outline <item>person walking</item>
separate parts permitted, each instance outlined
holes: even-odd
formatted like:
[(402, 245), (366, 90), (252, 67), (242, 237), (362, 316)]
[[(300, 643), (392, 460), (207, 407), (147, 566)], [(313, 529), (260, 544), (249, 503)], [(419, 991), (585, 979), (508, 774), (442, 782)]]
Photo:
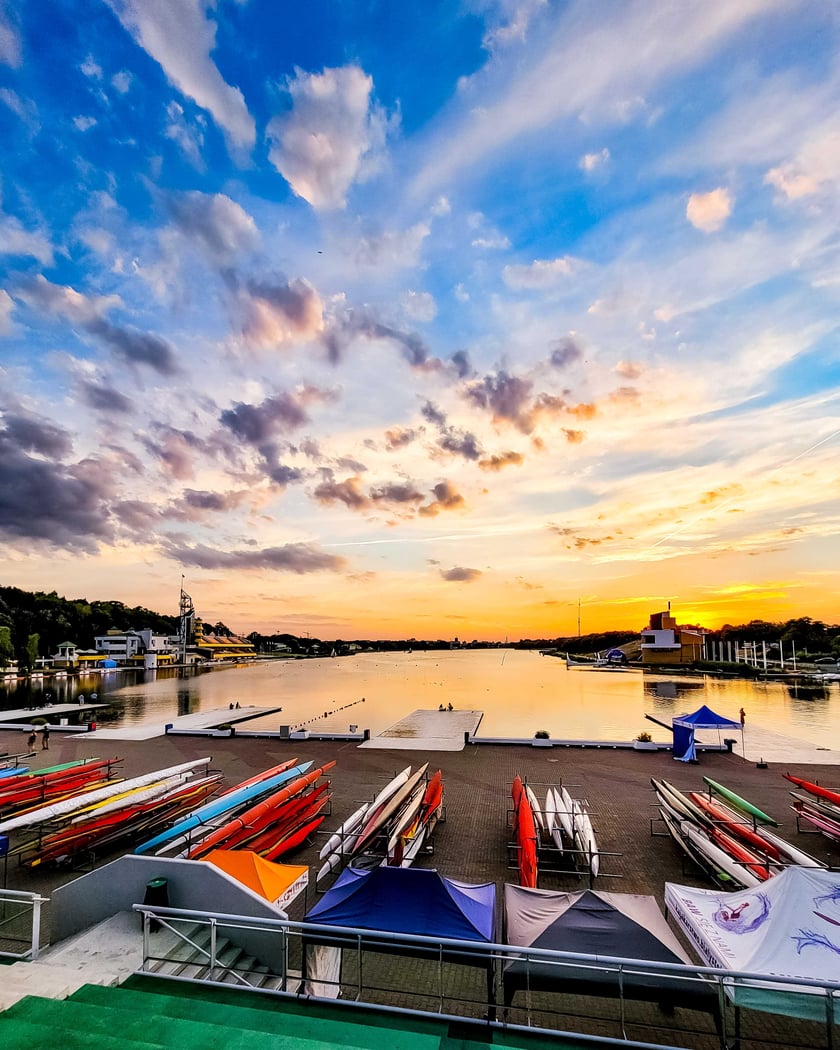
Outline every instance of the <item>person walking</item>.
[(49, 723), (45, 723), (42, 732), (42, 750), (49, 750), (49, 744), (50, 728)]
[(34, 749), (36, 742), (37, 737), (34, 729), (32, 729), (28, 737), (27, 742), (27, 746), (30, 753)]

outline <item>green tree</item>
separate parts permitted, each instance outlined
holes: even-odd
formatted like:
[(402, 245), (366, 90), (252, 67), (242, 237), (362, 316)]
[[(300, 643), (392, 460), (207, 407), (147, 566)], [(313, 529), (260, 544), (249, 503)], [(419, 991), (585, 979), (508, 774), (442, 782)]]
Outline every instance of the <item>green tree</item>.
[(10, 627), (6, 626), (0, 626), (0, 666), (4, 667), (11, 662), (14, 656), (14, 649), (12, 644)]
[(27, 638), (26, 649), (26, 655), (25, 659), (26, 665), (30, 669), (36, 666), (39, 652), (39, 647), (40, 637), (38, 633), (30, 633)]

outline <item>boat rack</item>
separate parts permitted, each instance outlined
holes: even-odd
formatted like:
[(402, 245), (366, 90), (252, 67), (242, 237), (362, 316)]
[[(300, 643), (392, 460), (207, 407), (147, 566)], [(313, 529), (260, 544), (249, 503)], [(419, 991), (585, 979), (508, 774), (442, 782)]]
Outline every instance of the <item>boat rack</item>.
[[(594, 887), (596, 879), (623, 878), (623, 873), (599, 870), (597, 876), (592, 873), (592, 858), (597, 855), (599, 862), (604, 858), (622, 857), (622, 853), (605, 851), (599, 847), (596, 851), (587, 850), (565, 845), (561, 851), (552, 841), (546, 842), (545, 818), (546, 810), (538, 808), (534, 812), (538, 819), (537, 836), (537, 881), (541, 872), (559, 877), (573, 877), (588, 880), (590, 890)], [(519, 870), (518, 860), (519, 844), (510, 840), (507, 844), (508, 854), (507, 867), (512, 870)], [(547, 788), (558, 787), (556, 783), (537, 783), (523, 778), (523, 787), (540, 788), (544, 797)], [(506, 827), (514, 827), (515, 809), (509, 808), (506, 813)], [(588, 798), (574, 798), (572, 802), (581, 802), (588, 809)], [(567, 839), (564, 831), (563, 838)]]

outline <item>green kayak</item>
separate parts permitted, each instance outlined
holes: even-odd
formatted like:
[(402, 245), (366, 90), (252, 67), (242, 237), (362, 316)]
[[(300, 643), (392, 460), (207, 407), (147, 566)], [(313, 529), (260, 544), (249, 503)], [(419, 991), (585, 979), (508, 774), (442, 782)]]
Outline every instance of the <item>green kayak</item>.
[(710, 789), (726, 800), (733, 806), (742, 812), (754, 818), (758, 823), (778, 826), (778, 822), (758, 808), (727, 788), (705, 775), (703, 779)]

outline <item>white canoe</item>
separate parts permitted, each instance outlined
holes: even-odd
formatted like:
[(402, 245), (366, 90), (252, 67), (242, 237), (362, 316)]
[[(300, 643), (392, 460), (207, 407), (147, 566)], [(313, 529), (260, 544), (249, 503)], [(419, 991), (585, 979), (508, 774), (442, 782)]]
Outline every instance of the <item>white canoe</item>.
[(559, 789), (555, 789), (558, 800), (556, 811), (557, 816), (560, 821), (562, 828), (570, 842), (574, 841), (575, 835), (575, 804), (568, 792), (566, 788), (561, 786)]
[(547, 790), (546, 801), (546, 815), (548, 830), (553, 840), (555, 846), (561, 853), (563, 850), (562, 827), (558, 813), (561, 803), (557, 790), (551, 787)]
[(525, 792), (531, 807), (538, 832), (546, 828), (544, 813), (540, 805), (534, 792), (530, 786), (525, 784)]
[(340, 849), (347, 835), (356, 829), (364, 818), (369, 808), (370, 803), (365, 803), (347, 818), (322, 846), (319, 855), (320, 859), (324, 859), (331, 853)]

